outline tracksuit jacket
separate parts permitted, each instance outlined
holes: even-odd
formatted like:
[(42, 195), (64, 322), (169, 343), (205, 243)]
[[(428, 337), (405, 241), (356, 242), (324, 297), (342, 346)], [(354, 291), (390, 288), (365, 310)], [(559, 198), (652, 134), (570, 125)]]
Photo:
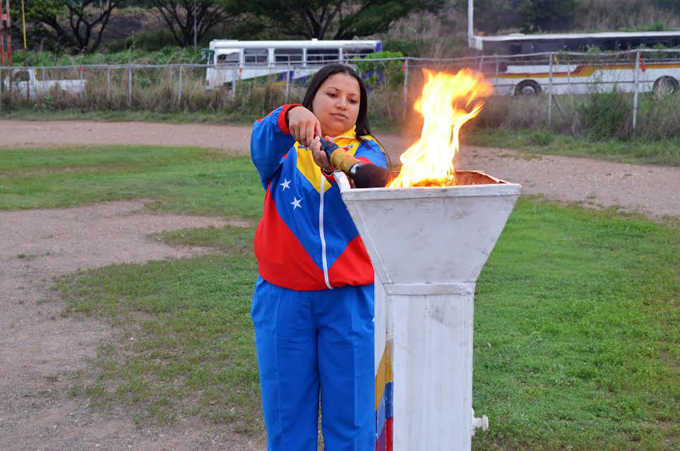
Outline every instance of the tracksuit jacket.
[[(285, 119), (287, 110), (298, 105), (283, 105), (255, 124), (251, 139), (251, 154), (266, 193), (263, 216), (256, 232), (254, 244), (261, 277), (274, 285), (295, 290), (318, 290), (349, 285), (356, 286), (372, 284), (374, 275), (367, 252), (355, 226), (340, 196), (339, 188), (332, 177), (326, 177), (314, 162), (311, 151), (295, 142), (290, 133)], [(372, 136), (364, 136), (362, 142), (358, 140), (353, 128), (333, 140), (341, 147), (345, 147), (361, 161), (387, 167), (384, 150)]]

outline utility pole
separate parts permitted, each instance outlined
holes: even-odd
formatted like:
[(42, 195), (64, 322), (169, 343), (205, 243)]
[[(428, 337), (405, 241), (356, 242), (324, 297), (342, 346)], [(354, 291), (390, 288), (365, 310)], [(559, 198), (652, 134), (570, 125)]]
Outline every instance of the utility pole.
[(474, 34), (473, 21), (473, 0), (468, 0), (468, 45), (471, 49), (473, 46), (473, 38)]
[(193, 32), (194, 48), (194, 52), (198, 51), (197, 50), (197, 44), (196, 23), (197, 19), (196, 17), (197, 11), (196, 4), (196, 0), (194, 0), (193, 17)]
[(25, 1), (21, 0), (22, 15), (23, 43), (24, 55), (25, 59), (24, 62), (24, 66), (28, 67), (28, 58), (27, 37), (26, 28)]

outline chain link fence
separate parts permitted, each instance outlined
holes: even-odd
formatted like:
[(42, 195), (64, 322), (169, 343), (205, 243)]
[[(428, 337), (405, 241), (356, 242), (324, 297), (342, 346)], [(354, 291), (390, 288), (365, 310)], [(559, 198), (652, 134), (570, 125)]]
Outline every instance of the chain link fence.
[[(411, 106), (419, 96), (425, 77), (423, 69), (452, 72), (467, 68), (481, 72), (496, 89), (479, 119), (482, 124), (493, 127), (528, 128), (547, 127), (574, 133), (595, 128), (600, 133), (621, 136), (633, 135), (638, 128), (644, 128), (645, 133), (679, 136), (680, 114), (677, 95), (680, 79), (680, 51), (651, 49), (613, 53), (544, 53), (508, 56), (483, 56), (449, 59), (410, 58), (364, 59), (345, 61), (355, 67), (371, 91), (371, 116), (385, 123), (399, 123), (412, 118)], [(191, 111), (213, 112), (244, 119), (263, 116), (280, 104), (301, 101), (309, 81), (319, 66), (264, 64), (92, 65), (0, 68), (0, 112), (27, 107), (40, 110), (78, 109), (82, 111), (121, 110), (164, 112)]]

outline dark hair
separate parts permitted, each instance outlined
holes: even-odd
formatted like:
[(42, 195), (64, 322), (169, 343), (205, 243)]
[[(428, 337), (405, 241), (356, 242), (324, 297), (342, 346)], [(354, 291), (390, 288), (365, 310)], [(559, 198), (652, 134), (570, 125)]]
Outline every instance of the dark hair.
[(338, 73), (344, 73), (351, 76), (357, 80), (360, 90), (360, 101), (359, 110), (356, 123), (356, 135), (359, 140), (364, 136), (371, 134), (367, 113), (368, 100), (366, 87), (360, 77), (351, 67), (341, 64), (334, 63), (324, 67), (317, 72), (312, 79), (304, 97), (302, 105), (311, 111), (314, 98), (317, 92), (321, 86), (329, 77)]

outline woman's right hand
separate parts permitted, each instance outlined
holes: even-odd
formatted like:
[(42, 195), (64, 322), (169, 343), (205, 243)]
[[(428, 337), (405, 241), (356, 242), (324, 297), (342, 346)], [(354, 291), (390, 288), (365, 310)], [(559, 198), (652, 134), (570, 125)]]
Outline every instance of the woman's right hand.
[(315, 136), (321, 136), (321, 125), (319, 121), (311, 111), (304, 107), (300, 106), (288, 110), (287, 114), (287, 121), (290, 132), (293, 138), (299, 143), (308, 148), (311, 146)]

